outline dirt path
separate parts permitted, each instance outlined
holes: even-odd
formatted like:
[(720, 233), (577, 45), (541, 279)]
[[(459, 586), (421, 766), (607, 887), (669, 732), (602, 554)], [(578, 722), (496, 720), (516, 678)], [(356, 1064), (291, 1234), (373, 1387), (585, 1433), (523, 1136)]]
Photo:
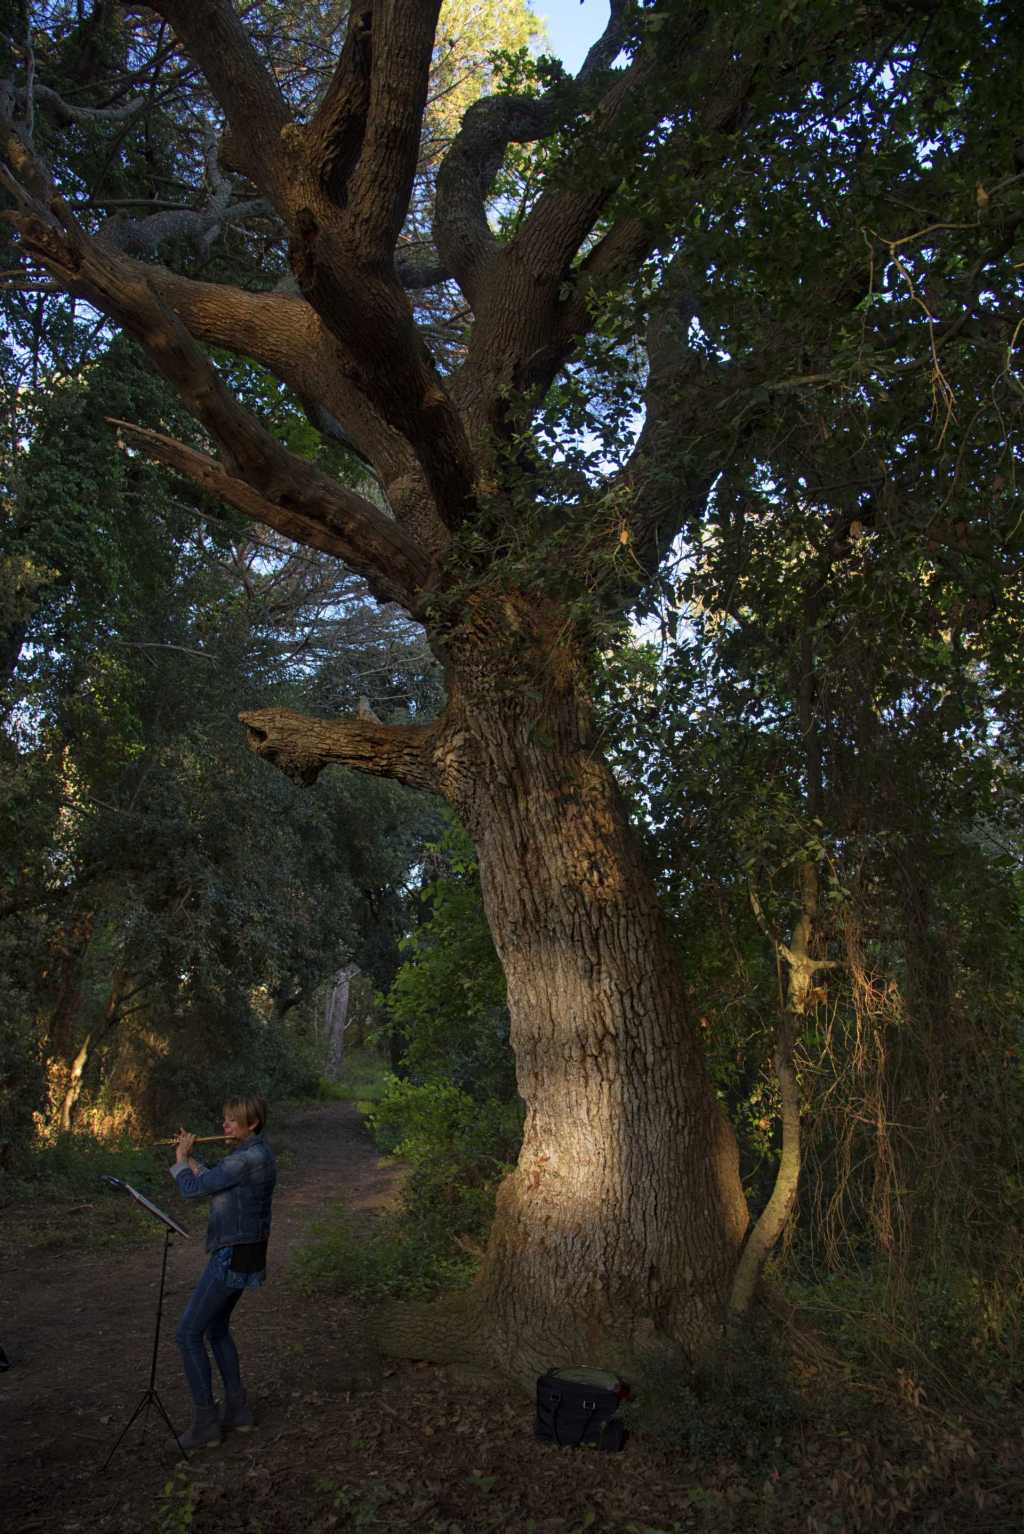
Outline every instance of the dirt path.
[[(0, 1375), (0, 1482), (4, 1529), (95, 1527), (97, 1494), (104, 1478), (95, 1475), (148, 1384), (153, 1318), (160, 1274), (161, 1241), (87, 1256), (69, 1251), (13, 1261), (0, 1252), (0, 1337), (14, 1367)], [(269, 1138), (280, 1156), (268, 1285), (245, 1295), (232, 1320), (245, 1376), (259, 1415), (261, 1438), (283, 1431), (297, 1403), (311, 1410), (351, 1390), (377, 1371), (362, 1325), (344, 1306), (300, 1304), (283, 1278), (289, 1260), (316, 1216), (337, 1202), (368, 1219), (395, 1199), (397, 1172), (382, 1163), (351, 1104), (336, 1101), (293, 1111)], [(171, 1242), (157, 1375), (158, 1391), (176, 1427), (184, 1427), (190, 1410), (174, 1336), (175, 1325), (203, 1265), (206, 1206), (183, 1204), (168, 1176), (163, 1204), (195, 1237)], [(137, 1428), (127, 1436), (105, 1478), (111, 1487), (129, 1480), (162, 1485), (177, 1456), (169, 1432), (153, 1411), (143, 1450), (137, 1447)], [(236, 1437), (224, 1452), (243, 1455), (250, 1438)]]

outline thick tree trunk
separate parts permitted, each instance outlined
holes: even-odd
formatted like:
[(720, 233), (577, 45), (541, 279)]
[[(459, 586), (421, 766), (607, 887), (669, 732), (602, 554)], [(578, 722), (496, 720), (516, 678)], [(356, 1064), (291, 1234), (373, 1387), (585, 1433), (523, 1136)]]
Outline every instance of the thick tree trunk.
[(527, 1110), (520, 1162), (500, 1189), (492, 1234), (476, 1291), (445, 1320), (444, 1310), (409, 1307), (391, 1317), (383, 1342), (395, 1352), (455, 1358), (516, 1377), (527, 1385), (543, 1368), (572, 1362), (621, 1367), (654, 1345), (681, 1344), (692, 1359), (704, 1354), (721, 1335), (733, 1272), (747, 1221), (734, 1138), (711, 1089), (675, 950), (612, 774), (602, 758), (571, 680), (550, 686), (532, 719), (496, 689), (481, 700), (451, 697), (445, 741), (439, 748), (443, 785), (477, 844), (486, 910), (507, 980), (519, 1088)]

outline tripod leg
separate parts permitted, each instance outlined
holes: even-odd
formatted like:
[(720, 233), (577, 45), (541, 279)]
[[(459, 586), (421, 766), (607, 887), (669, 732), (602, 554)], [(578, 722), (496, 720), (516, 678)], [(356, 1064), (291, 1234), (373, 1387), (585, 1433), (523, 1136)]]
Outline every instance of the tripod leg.
[(187, 1459), (187, 1454), (178, 1440), (178, 1436), (156, 1391), (155, 1382), (167, 1264), (170, 1235), (170, 1228), (165, 1228), (162, 1262), (154, 1331), (149, 1382), (146, 1390), (103, 1465), (101, 1469), (105, 1471), (127, 1433), (145, 1407), (146, 1414), (143, 1422), (142, 1435), (144, 1439), (148, 1422), (149, 1405), (155, 1400), (163, 1417), (177, 1444), (180, 1453)]
[(155, 1394), (155, 1382), (162, 1315), (162, 1310), (170, 1236), (170, 1229), (165, 1227), (160, 1281), (155, 1321), (147, 1402), (140, 1437), (140, 1445), (145, 1439), (148, 1428), (149, 1404)]
[(170, 1234), (170, 1230), (165, 1227), (163, 1254), (155, 1324), (149, 1386), (151, 1392), (155, 1387), (158, 1347), (160, 1335), (162, 1312)]
[(175, 1440), (177, 1446), (183, 1458), (187, 1460), (189, 1456), (181, 1444), (180, 1439), (158, 1394), (154, 1388), (153, 1394), (153, 1398), (167, 1426)]
[(138, 1417), (144, 1406), (147, 1406), (150, 1399), (150, 1393), (148, 1389), (140, 1399), (132, 1415), (126, 1423), (106, 1460), (101, 1468), (101, 1473), (106, 1470), (124, 1438)]

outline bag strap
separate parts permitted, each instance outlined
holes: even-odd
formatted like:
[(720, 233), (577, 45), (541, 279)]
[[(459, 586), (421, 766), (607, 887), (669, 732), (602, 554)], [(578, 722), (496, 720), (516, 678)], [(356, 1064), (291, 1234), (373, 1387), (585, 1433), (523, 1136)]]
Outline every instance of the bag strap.
[(560, 1446), (576, 1446), (583, 1441), (585, 1435), (598, 1410), (598, 1402), (594, 1402), (590, 1413), (587, 1417), (576, 1441), (563, 1443), (558, 1433), (558, 1414), (563, 1398), (558, 1393), (554, 1398), (554, 1408), (552, 1416), (552, 1423), (556, 1444)]

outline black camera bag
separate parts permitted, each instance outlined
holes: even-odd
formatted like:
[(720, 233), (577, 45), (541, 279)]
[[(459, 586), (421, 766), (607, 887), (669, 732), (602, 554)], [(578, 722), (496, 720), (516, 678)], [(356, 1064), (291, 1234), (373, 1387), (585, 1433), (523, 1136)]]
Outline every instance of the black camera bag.
[(550, 1369), (537, 1379), (537, 1400), (535, 1435), (539, 1440), (564, 1446), (592, 1445), (609, 1452), (623, 1449), (626, 1434), (624, 1424), (613, 1418), (627, 1393), (622, 1381), (615, 1375), (595, 1368)]

